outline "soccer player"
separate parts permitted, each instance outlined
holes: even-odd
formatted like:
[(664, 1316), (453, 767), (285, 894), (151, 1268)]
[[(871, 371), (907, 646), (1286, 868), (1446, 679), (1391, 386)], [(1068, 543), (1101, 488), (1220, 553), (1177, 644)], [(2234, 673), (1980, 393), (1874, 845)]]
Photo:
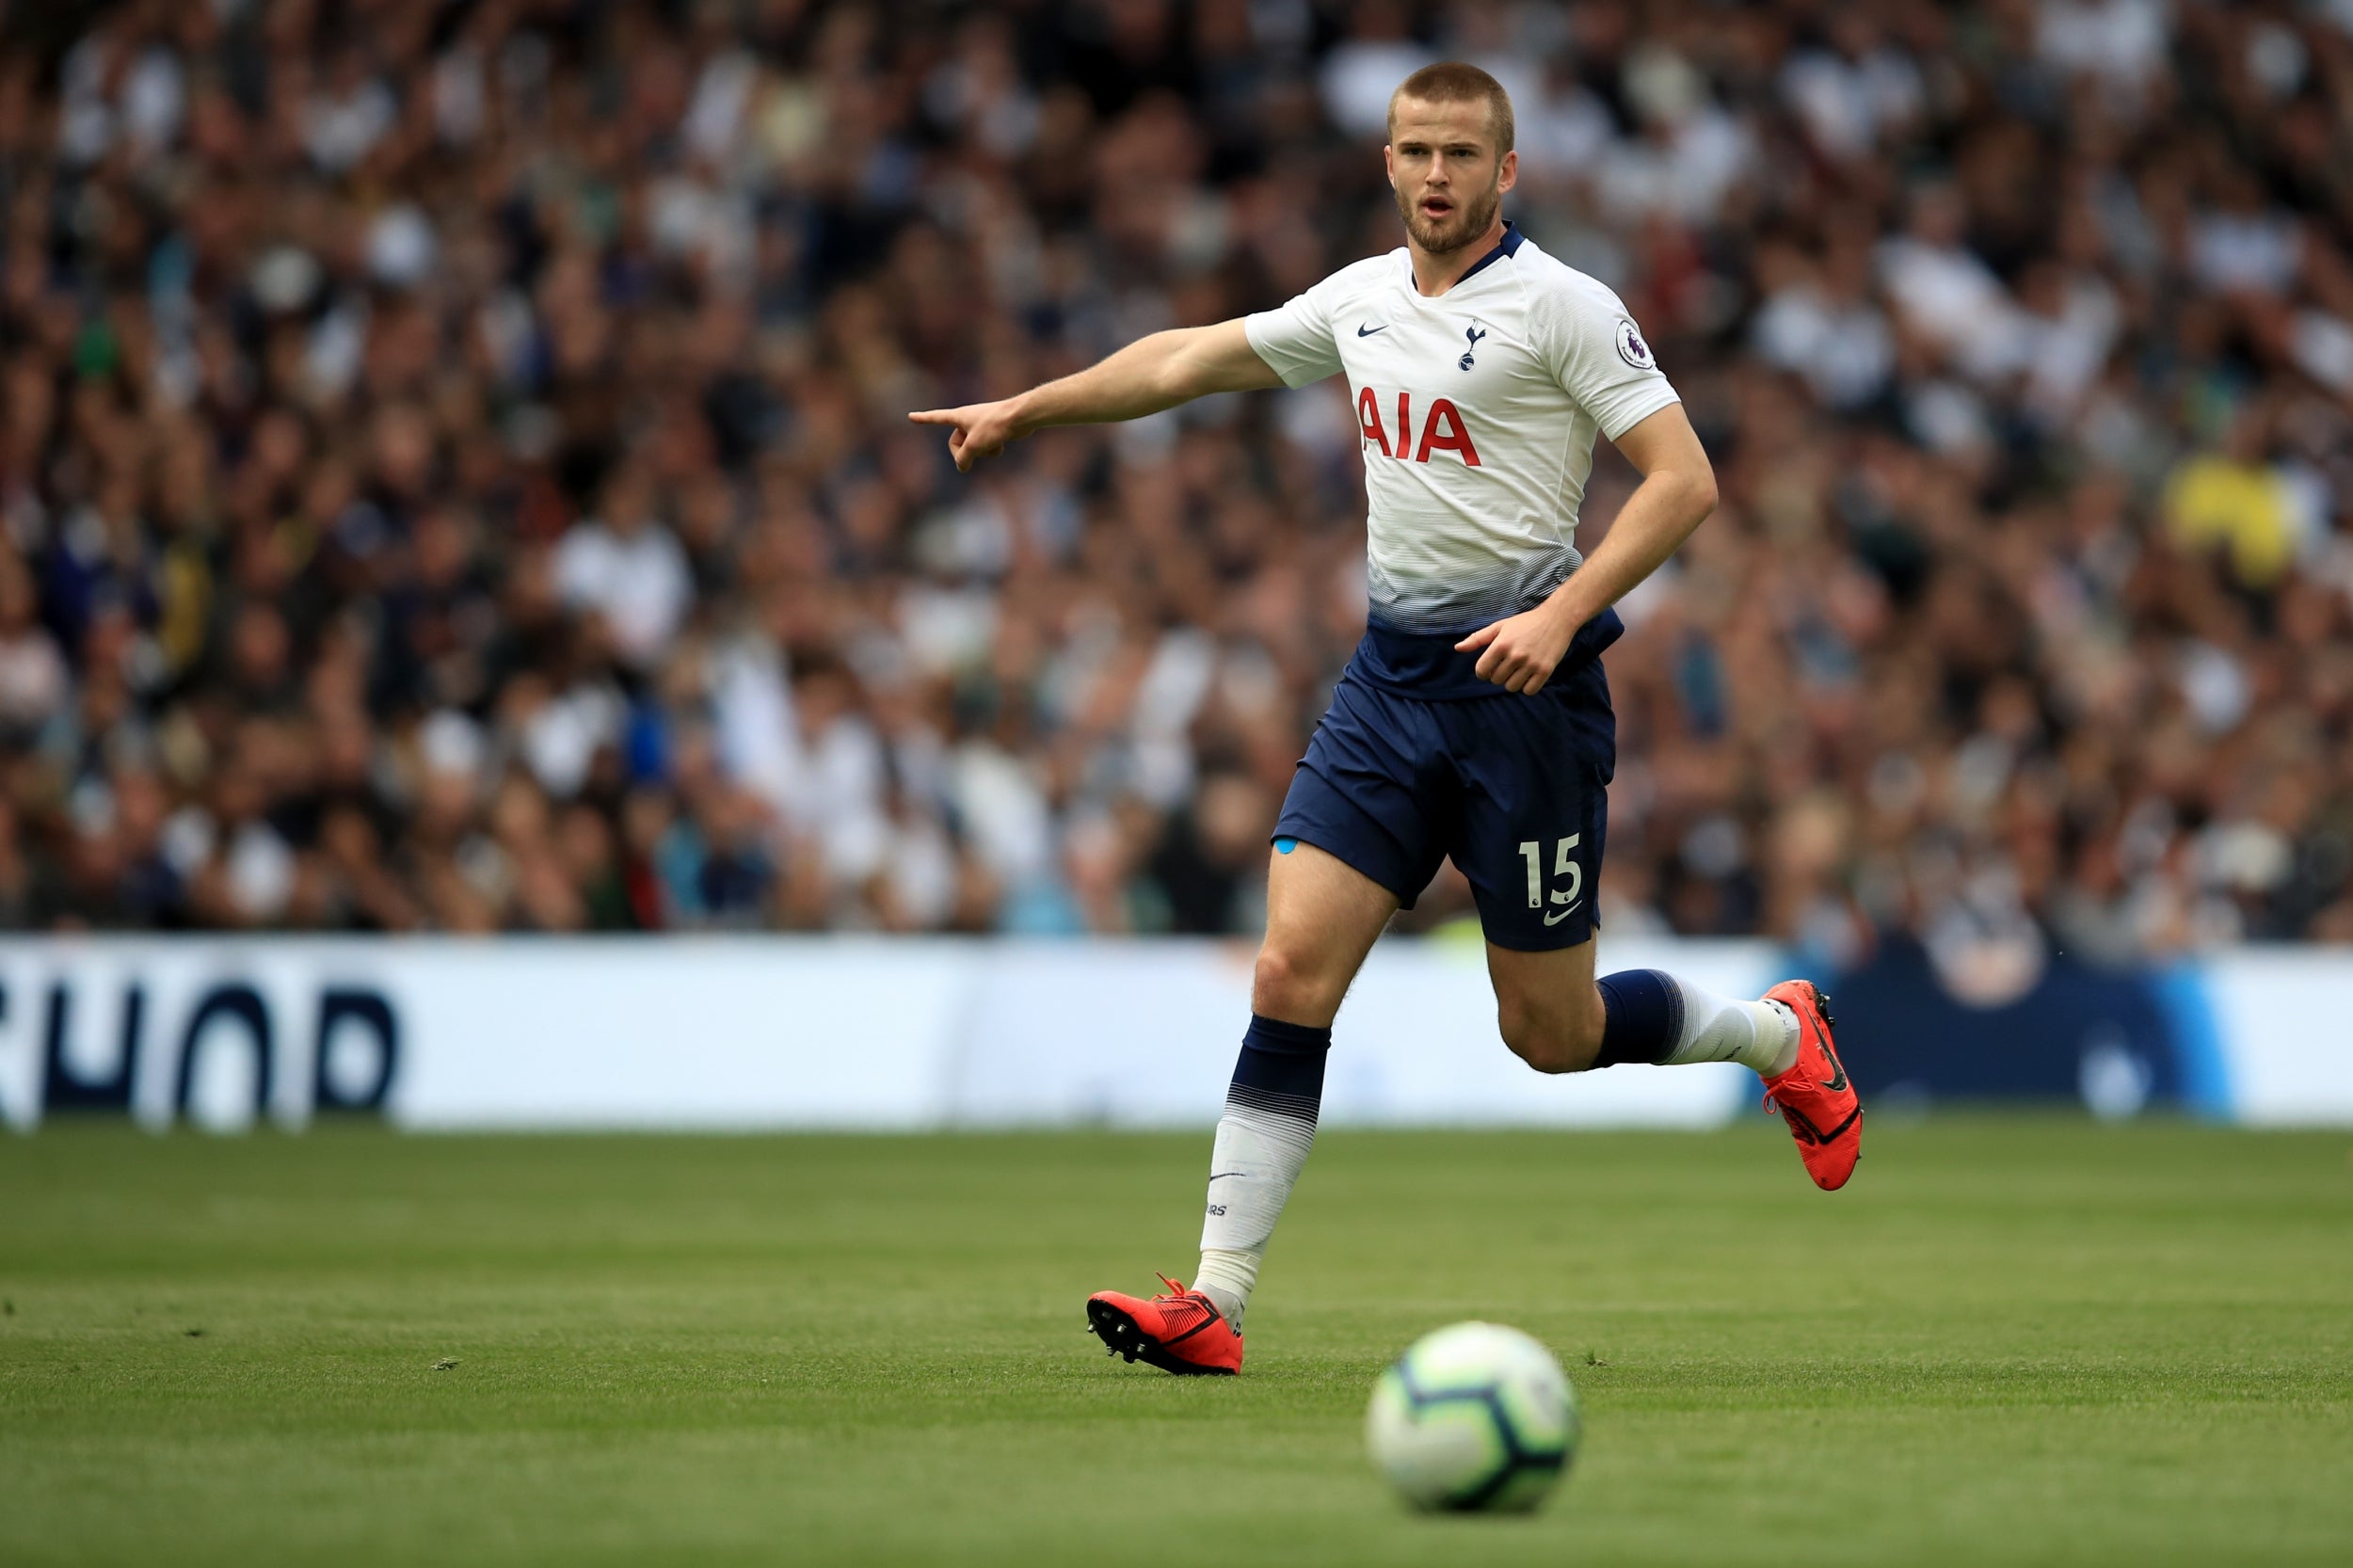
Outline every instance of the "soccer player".
[[(1536, 1070), (1560, 1074), (1618, 1064), (1737, 1061), (1758, 1073), (1821, 1189), (1843, 1186), (1859, 1156), (1860, 1103), (1834, 1051), (1826, 1000), (1809, 981), (1783, 982), (1759, 1000), (1724, 999), (1659, 970), (1594, 975), (1594, 906), (1615, 730), (1600, 654), (1624, 630), (1611, 605), (1658, 567), (1715, 506), (1711, 464), (1643, 335), (1611, 291), (1544, 253), (1499, 211), (1517, 176), (1512, 104), (1493, 76), (1465, 63), (1417, 71), (1392, 96), (1385, 160), (1407, 237), (1402, 248), (1347, 266), (1278, 309), (1209, 327), (1155, 333), (1077, 374), (998, 402), (912, 413), (915, 422), (944, 425), (959, 470), (1043, 426), (1140, 418), (1206, 394), (1348, 377), (1360, 427), (1369, 497), (1369, 624), (1297, 770), (1275, 827), (1251, 1017), (1216, 1137), (1196, 1279), (1148, 1300), (1105, 1290), (1088, 1301), (1089, 1323), (1115, 1352), (1176, 1372), (1235, 1372), (1242, 1360), (1241, 1322), (1272, 1233), (1313, 1142), (1332, 1025), (1345, 992), (1393, 912), (1411, 904), (1449, 855), (1475, 891), (1504, 1043)], [(1590, 558), (1573, 541), (1597, 432), (1644, 476)]]

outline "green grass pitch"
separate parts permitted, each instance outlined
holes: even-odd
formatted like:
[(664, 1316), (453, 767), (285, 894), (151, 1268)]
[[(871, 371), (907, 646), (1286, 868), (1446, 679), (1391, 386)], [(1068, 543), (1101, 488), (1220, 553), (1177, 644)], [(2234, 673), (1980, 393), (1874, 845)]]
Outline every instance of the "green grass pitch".
[[(1854, 1186), (1817, 1194), (1772, 1123), (1709, 1136), (1327, 1132), (1270, 1258), (1240, 1380), (1177, 1380), (1108, 1360), (1080, 1329), (1083, 1295), (1191, 1267), (1207, 1138), (1103, 1135), (756, 1139), (406, 1139), (365, 1129), (221, 1141), (59, 1126), (0, 1147), (0, 1561), (44, 1563), (499, 1562), (1543, 1564), (2336, 1563), (2353, 1562), (2353, 1139), (2149, 1125), (2111, 1128), (2054, 1117), (1875, 1125)], [(1363, 1461), (1358, 1423), (1376, 1371), (1418, 1332), (1474, 1315), (1522, 1325), (1559, 1351), (1586, 1400), (1587, 1444), (1561, 1494), (1535, 1519), (1417, 1519), (1393, 1506)]]

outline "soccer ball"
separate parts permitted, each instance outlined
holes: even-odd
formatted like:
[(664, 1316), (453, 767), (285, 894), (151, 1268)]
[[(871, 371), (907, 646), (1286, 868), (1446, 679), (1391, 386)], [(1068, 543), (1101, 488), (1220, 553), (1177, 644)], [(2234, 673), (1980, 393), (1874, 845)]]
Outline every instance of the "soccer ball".
[(1367, 1416), (1367, 1443), (1374, 1464), (1407, 1500), (1421, 1510), (1527, 1512), (1537, 1506), (1566, 1470), (1579, 1437), (1580, 1418), (1574, 1389), (1553, 1355), (1533, 1337), (1510, 1327), (1471, 1320), (1435, 1331), (1416, 1343), (1378, 1380)]

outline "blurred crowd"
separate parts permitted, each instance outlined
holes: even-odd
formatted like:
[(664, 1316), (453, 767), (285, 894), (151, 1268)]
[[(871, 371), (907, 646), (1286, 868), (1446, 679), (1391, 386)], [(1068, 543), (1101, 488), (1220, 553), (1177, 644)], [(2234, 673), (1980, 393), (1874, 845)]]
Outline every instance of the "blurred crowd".
[[(1125, 427), (1053, 432), (964, 477), (905, 410), (1013, 392), (1154, 329), (1259, 310), (1401, 237), (1378, 155), (1389, 89), (1433, 57), (1486, 64), (1517, 104), (1524, 228), (1628, 300), (1717, 460), (1724, 503), (1676, 562), (1623, 606), (1632, 630), (1608, 660), (1622, 731), (1601, 912), (1609, 930), (1772, 935), (1851, 961), (1890, 930), (1920, 935), (1955, 982), (1995, 995), (2057, 951), (2118, 962), (2243, 939), (2353, 936), (2353, 0), (1645, 3), (1020, 0), (984, 8), (781, 0), (63, 0), (8, 9), (0, 53), (0, 925), (406, 930), (776, 928), (1251, 933), (1274, 809), (1363, 617), (1361, 460), (1340, 388), (1219, 398)], [(1635, 479), (1605, 453), (1584, 512), (1589, 549)], [(1459, 919), (1468, 894), (1449, 869), (1408, 921)]]

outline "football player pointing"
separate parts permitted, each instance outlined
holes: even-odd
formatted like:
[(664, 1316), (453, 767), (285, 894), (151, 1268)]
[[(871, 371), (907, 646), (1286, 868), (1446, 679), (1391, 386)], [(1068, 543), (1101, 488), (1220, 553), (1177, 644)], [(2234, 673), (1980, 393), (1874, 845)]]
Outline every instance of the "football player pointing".
[[(1538, 1071), (1564, 1073), (1617, 1064), (1737, 1061), (1759, 1073), (1818, 1186), (1841, 1187), (1858, 1158), (1861, 1109), (1835, 1054), (1825, 1000), (1809, 982), (1784, 982), (1759, 1001), (1721, 998), (1659, 970), (1594, 975), (1594, 904), (1615, 731), (1600, 654), (1624, 630), (1611, 605), (1671, 555), (1715, 506), (1712, 467), (1643, 336), (1611, 291), (1548, 256), (1500, 216), (1516, 173), (1510, 99), (1486, 72), (1452, 62), (1418, 71), (1392, 97), (1385, 162), (1407, 236), (1403, 248), (1345, 267), (1275, 311), (1144, 338), (1087, 370), (1001, 401), (909, 416), (945, 427), (959, 469), (1043, 426), (1138, 418), (1206, 394), (1347, 376), (1360, 429), (1369, 499), (1369, 624), (1299, 766), (1276, 824), (1251, 1018), (1216, 1136), (1195, 1286), (1147, 1299), (1103, 1291), (1087, 1303), (1091, 1325), (1117, 1352), (1177, 1372), (1231, 1372), (1241, 1366), (1242, 1319), (1269, 1239), (1312, 1144), (1334, 1016), (1373, 941), (1450, 856), (1475, 890), (1505, 1043)], [(1575, 528), (1597, 435), (1612, 442), (1643, 476), (1590, 559), (1576, 550)]]

